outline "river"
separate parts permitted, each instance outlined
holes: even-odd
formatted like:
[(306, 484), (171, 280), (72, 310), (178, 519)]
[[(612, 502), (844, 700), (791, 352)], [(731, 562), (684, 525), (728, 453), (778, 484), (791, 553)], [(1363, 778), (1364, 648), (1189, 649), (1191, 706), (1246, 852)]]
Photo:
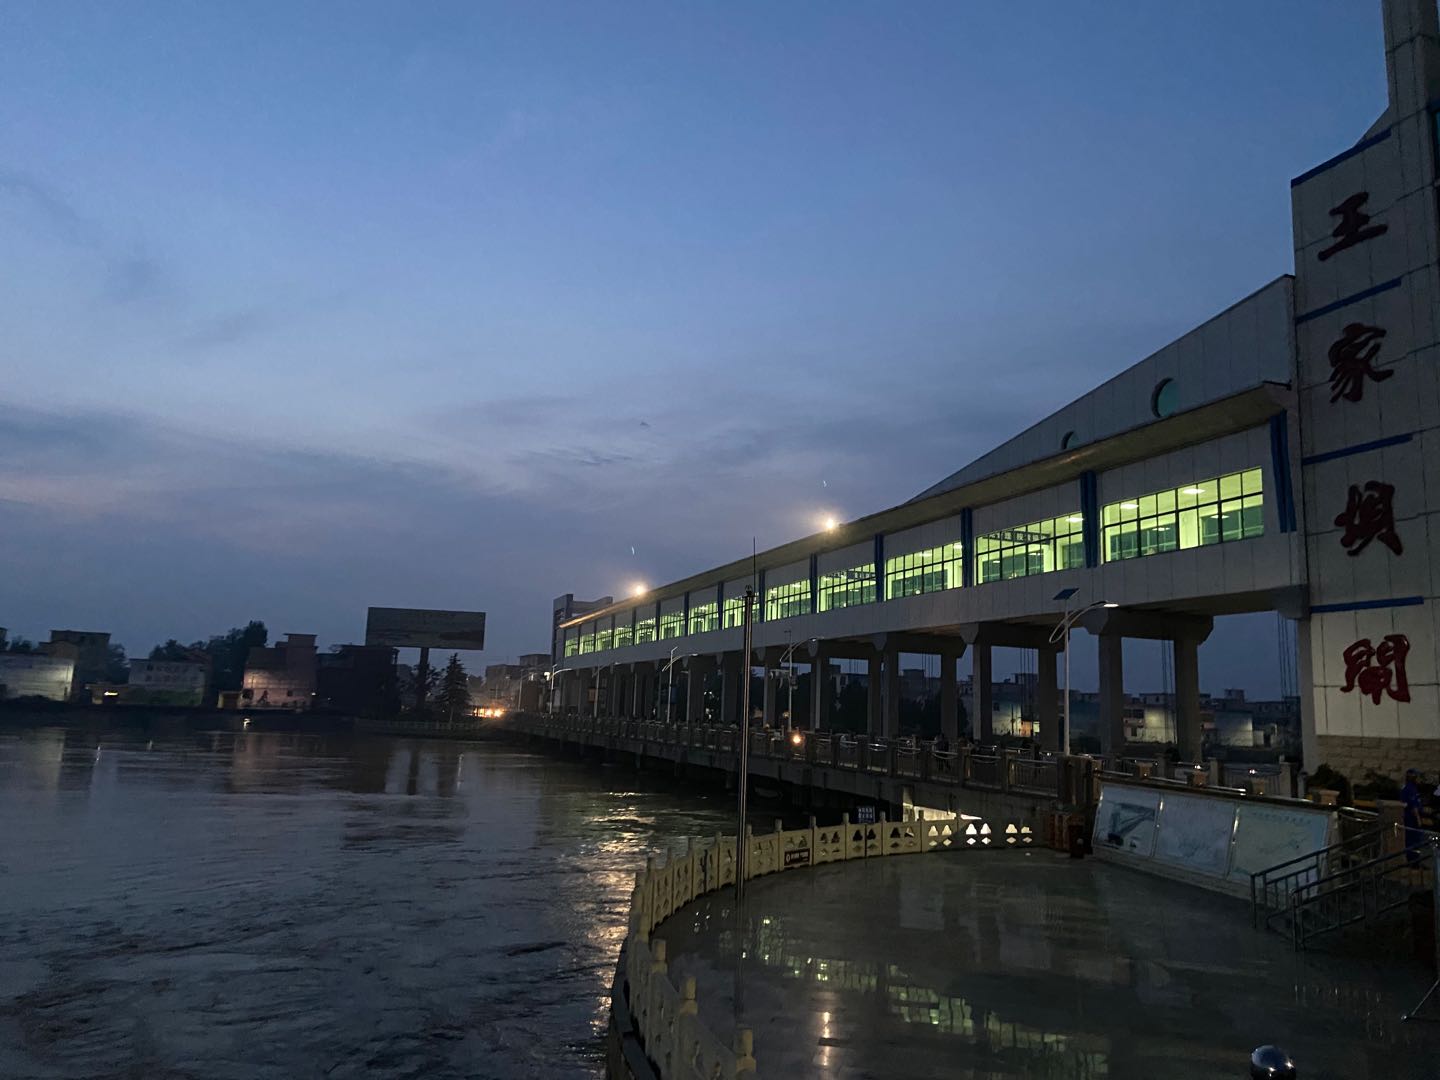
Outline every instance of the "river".
[(635, 872), (647, 852), (733, 826), (731, 802), (717, 793), (658, 789), (624, 770), (565, 761), (504, 744), (268, 734), (143, 734), (42, 730), (0, 731), (0, 1075), (10, 1080), (190, 1080), (589, 1077), (601, 1075), (609, 990)]

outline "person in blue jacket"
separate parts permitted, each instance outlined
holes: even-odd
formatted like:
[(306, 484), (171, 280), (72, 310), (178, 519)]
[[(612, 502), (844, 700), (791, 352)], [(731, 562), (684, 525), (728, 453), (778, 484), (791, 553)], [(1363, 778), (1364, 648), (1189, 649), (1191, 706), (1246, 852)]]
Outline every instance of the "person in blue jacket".
[(1411, 768), (1406, 771), (1404, 784), (1401, 791), (1407, 860), (1412, 863), (1418, 862), (1420, 857), (1419, 847), (1424, 843), (1425, 834), (1421, 824), (1421, 812), (1424, 801), (1420, 786), (1418, 770)]

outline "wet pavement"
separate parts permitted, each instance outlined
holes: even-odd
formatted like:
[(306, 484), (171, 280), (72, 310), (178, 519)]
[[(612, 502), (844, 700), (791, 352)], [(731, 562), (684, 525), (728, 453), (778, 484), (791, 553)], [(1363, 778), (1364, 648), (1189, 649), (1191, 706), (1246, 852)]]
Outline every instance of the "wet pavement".
[[(1199, 1080), (1248, 1076), (1248, 1053), (1259, 1044), (1277, 1042), (1296, 1059), (1303, 1080), (1431, 1080), (1440, 1074), (1440, 1023), (1399, 1023), (1432, 980), (1419, 963), (1392, 964), (1317, 953), (1296, 954), (1280, 936), (1251, 929), (1248, 904), (1093, 860), (1077, 862), (1047, 851), (933, 854), (854, 862), (762, 878), (749, 885), (744, 926), (736, 923), (731, 892), (698, 901), (654, 931), (668, 945), (672, 977), (696, 975), (701, 1018), (728, 1040), (735, 1027), (737, 971), (742, 1022), (753, 1029), (759, 1074), (787, 1078), (863, 1078)], [(743, 965), (737, 968), (737, 943), (747, 940)]]
[(0, 1078), (7, 1080), (364, 1080), (600, 1076), (610, 981), (626, 922), (634, 873), (648, 851), (729, 825), (733, 806), (725, 796), (639, 790), (634, 776), (494, 744), (257, 734), (142, 736), (40, 730), (0, 733)]

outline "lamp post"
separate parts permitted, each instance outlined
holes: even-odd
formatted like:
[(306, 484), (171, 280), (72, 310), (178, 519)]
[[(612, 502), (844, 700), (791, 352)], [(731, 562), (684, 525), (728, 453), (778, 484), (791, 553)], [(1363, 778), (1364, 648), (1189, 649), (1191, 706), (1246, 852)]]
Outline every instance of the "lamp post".
[[(793, 654), (799, 643), (791, 643), (780, 656), (780, 665), (787, 667), (788, 699), (786, 721), (784, 729), (788, 735), (793, 726), (793, 705), (794, 687)], [(792, 631), (787, 629), (785, 633), (787, 638), (791, 636)]]
[(556, 664), (552, 664), (551, 670), (546, 677), (549, 683), (549, 712), (552, 717), (556, 710), (556, 699), (558, 695), (558, 684), (560, 676), (571, 670), (567, 667), (560, 667)]
[(1070, 636), (1074, 623), (1090, 611), (1103, 608), (1109, 609), (1118, 608), (1118, 604), (1102, 600), (1093, 602), (1071, 613), (1070, 602), (1079, 589), (1072, 587), (1061, 590), (1053, 599), (1063, 601), (1065, 605), (1063, 618), (1051, 634), (1049, 640), (1052, 644), (1064, 637), (1064, 688), (1061, 753), (1069, 755), (1070, 750), (1071, 723), (1070, 664)]
[(665, 668), (666, 680), (666, 708), (665, 719), (668, 726), (672, 721), (673, 687), (673, 668), (676, 662), (679, 646), (671, 648), (670, 659)]

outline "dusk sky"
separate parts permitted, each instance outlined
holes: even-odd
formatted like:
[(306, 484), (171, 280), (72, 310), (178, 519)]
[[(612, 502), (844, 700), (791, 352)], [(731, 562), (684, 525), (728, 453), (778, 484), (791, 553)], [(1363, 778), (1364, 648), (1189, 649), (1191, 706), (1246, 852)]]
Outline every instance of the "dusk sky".
[[(492, 646), (477, 664), (548, 649), (550, 599), (622, 592), (635, 580), (658, 584), (813, 530), (824, 513), (850, 518), (898, 503), (1292, 267), (1288, 179), (1356, 141), (1385, 105), (1379, 5), (1348, 0), (1139, 3), (544, 3), (124, 4), (4, 0), (0, 12), (0, 568), (0, 626), (39, 640), (53, 627), (110, 630), (134, 655), (167, 638), (196, 639), (255, 618), (332, 643), (362, 639), (367, 605), (486, 609)], [(1205, 648), (1201, 685), (1276, 690), (1273, 616), (1256, 616)]]

